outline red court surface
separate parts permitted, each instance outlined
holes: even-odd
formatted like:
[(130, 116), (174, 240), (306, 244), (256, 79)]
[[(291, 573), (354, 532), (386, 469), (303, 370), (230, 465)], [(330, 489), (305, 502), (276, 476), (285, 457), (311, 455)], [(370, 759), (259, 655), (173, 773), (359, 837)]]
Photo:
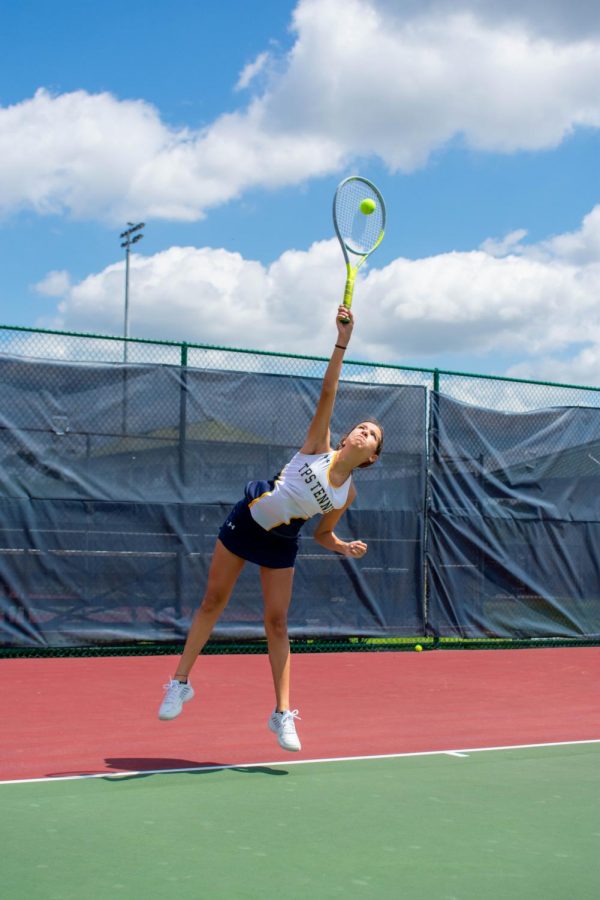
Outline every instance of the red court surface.
[(298, 755), (283, 752), (265, 725), (273, 705), (268, 659), (265, 655), (209, 656), (200, 658), (191, 677), (197, 694), (176, 721), (160, 722), (156, 716), (164, 684), (175, 669), (176, 656), (0, 660), (3, 689), (0, 696), (2, 735), (0, 747), (0, 780), (6, 780), (133, 771), (435, 751), (600, 739), (600, 647), (522, 650), (296, 654), (292, 661), (293, 705), (301, 711), (297, 725), (304, 749)]

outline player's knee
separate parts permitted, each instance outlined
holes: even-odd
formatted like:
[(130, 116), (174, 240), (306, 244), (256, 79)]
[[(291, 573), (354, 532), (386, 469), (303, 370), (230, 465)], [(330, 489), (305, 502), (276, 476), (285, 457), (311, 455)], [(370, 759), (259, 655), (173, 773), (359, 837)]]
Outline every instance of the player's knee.
[(221, 612), (227, 604), (228, 600), (228, 593), (217, 588), (208, 588), (202, 601), (201, 608), (205, 613), (210, 614)]
[(264, 620), (265, 630), (268, 636), (281, 639), (286, 638), (288, 633), (287, 622), (287, 614), (266, 614)]

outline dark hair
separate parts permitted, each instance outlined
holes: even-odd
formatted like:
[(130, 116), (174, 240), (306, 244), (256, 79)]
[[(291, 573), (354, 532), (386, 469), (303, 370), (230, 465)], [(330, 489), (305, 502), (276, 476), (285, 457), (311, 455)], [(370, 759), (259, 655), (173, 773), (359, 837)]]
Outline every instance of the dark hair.
[[(379, 428), (381, 436), (375, 452), (378, 459), (383, 449), (384, 433), (383, 425), (374, 417), (366, 417), (358, 422), (341, 437), (335, 449), (337, 450), (341, 449), (345, 440), (354, 429), (364, 422), (368, 422), (375, 425)], [(374, 464), (377, 460), (363, 462), (358, 468), (365, 468)]]

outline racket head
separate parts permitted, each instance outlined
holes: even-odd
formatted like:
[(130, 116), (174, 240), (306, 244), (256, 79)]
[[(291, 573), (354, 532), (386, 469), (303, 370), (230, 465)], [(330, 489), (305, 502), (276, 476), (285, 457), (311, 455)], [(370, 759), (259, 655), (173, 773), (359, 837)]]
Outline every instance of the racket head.
[[(350, 176), (342, 181), (337, 187), (333, 201), (333, 217), (334, 227), (347, 261), (351, 258), (347, 254), (365, 257), (375, 250), (383, 238), (386, 221), (386, 210), (382, 195), (373, 183), (360, 176)], [(371, 199), (375, 204), (375, 208), (371, 214), (364, 214), (359, 207), (364, 199)]]

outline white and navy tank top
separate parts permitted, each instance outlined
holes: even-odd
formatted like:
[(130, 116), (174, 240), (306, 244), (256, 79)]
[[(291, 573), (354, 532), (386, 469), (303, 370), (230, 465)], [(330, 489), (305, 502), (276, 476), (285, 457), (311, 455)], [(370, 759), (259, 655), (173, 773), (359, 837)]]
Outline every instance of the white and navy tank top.
[(265, 530), (286, 537), (296, 537), (304, 522), (315, 515), (324, 514), (334, 509), (341, 509), (346, 503), (351, 482), (351, 476), (339, 487), (334, 487), (329, 481), (329, 472), (337, 451), (331, 451), (320, 454), (305, 454), (298, 452), (273, 481), (255, 481), (247, 483), (245, 492), (252, 518)]

